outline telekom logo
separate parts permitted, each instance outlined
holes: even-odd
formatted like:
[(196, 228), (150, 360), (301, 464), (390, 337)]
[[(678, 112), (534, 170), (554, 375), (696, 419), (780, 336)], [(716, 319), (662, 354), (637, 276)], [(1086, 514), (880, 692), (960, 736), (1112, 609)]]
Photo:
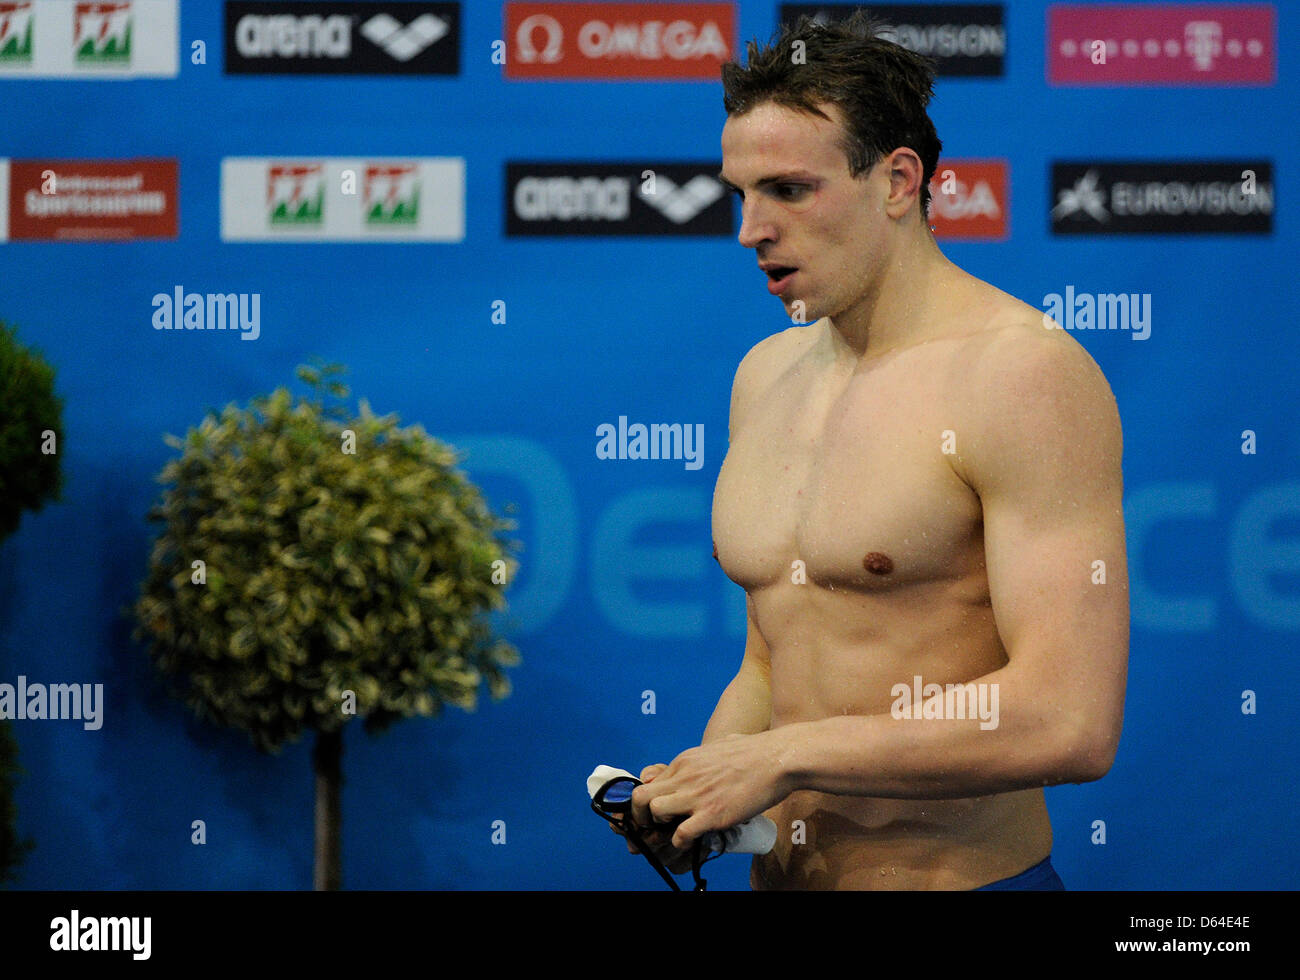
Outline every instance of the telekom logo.
[(1213, 5), (1150, 4), (1114, 6), (1113, 5), (1052, 5), (1048, 17), (1048, 62), (1050, 83), (1071, 85), (1176, 84), (1270, 85), (1276, 81), (1276, 12), (1273, 4)]

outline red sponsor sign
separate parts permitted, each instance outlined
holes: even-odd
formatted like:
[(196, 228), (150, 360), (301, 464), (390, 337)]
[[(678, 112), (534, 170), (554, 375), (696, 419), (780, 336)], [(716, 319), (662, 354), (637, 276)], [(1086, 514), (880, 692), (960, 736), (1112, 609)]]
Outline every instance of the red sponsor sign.
[(1276, 81), (1276, 11), (1272, 4), (1233, 5), (1205, 4), (1089, 5), (1053, 5), (1048, 11), (1048, 73), (1051, 84), (1068, 85), (1157, 84), (1270, 85)]
[(1008, 186), (1007, 161), (1000, 159), (941, 159), (930, 184), (931, 197), (930, 220), (937, 238), (960, 239), (1005, 239), (1008, 234)]
[(138, 159), (134, 160), (14, 160), (10, 161), (9, 232), (10, 240), (90, 240), (178, 237), (177, 181), (179, 163), (174, 159)]
[(554, 3), (512, 2), (505, 4), (505, 27), (508, 49), (504, 76), (510, 79), (587, 79), (591, 78), (718, 79), (721, 65), (735, 56), (735, 10), (731, 3)]

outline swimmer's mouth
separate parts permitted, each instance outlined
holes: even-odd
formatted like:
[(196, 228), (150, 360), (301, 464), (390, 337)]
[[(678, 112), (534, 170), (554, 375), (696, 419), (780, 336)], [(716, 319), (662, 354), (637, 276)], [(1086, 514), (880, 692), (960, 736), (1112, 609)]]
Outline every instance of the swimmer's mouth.
[(774, 295), (782, 295), (789, 287), (792, 279), (799, 269), (795, 267), (790, 267), (775, 265), (762, 267), (769, 280), (768, 288), (770, 293)]

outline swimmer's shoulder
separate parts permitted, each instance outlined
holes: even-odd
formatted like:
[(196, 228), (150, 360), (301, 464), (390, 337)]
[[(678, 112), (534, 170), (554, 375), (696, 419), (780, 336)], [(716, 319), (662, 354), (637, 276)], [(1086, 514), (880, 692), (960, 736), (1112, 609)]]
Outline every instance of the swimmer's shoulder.
[(808, 348), (815, 340), (820, 321), (812, 324), (792, 326), (762, 339), (750, 348), (737, 368), (732, 386), (730, 427), (733, 433), (745, 414), (749, 403), (770, 387)]

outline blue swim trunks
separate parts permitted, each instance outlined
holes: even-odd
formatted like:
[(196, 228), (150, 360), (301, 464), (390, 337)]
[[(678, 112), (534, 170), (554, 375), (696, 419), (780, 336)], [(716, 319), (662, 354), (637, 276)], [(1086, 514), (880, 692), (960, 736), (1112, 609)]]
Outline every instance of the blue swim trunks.
[(1064, 884), (1052, 865), (1050, 854), (1044, 860), (1017, 875), (994, 882), (973, 890), (1027, 890), (1066, 891)]

